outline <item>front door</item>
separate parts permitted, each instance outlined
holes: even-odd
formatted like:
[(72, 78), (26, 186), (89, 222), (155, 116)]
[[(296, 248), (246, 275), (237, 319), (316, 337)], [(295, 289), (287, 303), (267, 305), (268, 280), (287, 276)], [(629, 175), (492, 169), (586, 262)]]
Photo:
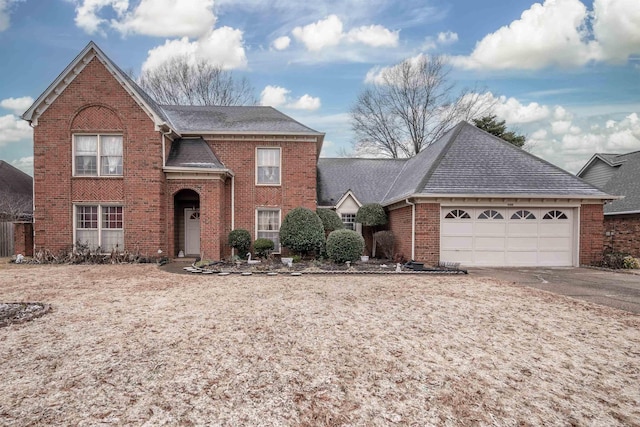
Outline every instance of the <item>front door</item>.
[(198, 208), (185, 208), (185, 255), (200, 255), (200, 213)]

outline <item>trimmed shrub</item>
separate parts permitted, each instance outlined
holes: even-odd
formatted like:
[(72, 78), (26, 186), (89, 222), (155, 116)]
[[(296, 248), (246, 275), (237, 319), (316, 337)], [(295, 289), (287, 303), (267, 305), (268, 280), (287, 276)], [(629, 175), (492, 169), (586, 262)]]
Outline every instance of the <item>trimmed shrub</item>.
[(394, 235), (392, 231), (385, 230), (374, 233), (374, 239), (377, 247), (385, 258), (390, 259), (393, 257), (393, 251), (395, 243), (395, 239)]
[(251, 235), (248, 230), (242, 229), (235, 229), (230, 232), (228, 238), (228, 245), (237, 250), (237, 255), (242, 258), (246, 257), (251, 245)]
[(327, 239), (326, 248), (327, 256), (336, 263), (343, 263), (347, 261), (357, 261), (362, 254), (364, 249), (364, 238), (358, 233), (352, 230), (342, 229), (344, 230), (337, 230), (330, 233)]
[(332, 231), (345, 228), (344, 225), (339, 215), (334, 211), (330, 209), (317, 209), (316, 212), (320, 218), (322, 222), (325, 233), (329, 233)]
[(319, 216), (314, 212), (306, 208), (299, 207), (290, 211), (285, 217), (280, 228), (280, 241), (282, 246), (287, 248), (295, 253), (304, 254), (315, 251), (319, 253), (324, 249), (325, 237), (323, 225)]
[(272, 240), (265, 238), (258, 238), (254, 243), (254, 249), (257, 256), (262, 257), (268, 257), (271, 252), (274, 248), (274, 243)]
[(622, 262), (623, 266), (623, 268), (628, 269), (639, 269), (640, 267), (640, 259), (634, 257), (629, 255), (629, 256), (624, 257)]
[(380, 204), (376, 203), (372, 203), (370, 204), (366, 204), (360, 207), (357, 213), (355, 218), (356, 222), (360, 223), (365, 226), (374, 227), (384, 225), (388, 222), (387, 216), (383, 208)]

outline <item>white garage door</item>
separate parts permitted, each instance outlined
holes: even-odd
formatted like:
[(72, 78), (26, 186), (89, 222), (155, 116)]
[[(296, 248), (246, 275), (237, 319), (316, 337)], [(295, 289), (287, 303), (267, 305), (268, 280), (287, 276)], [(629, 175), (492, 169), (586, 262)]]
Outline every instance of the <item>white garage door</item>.
[(572, 208), (509, 208), (443, 207), (441, 211), (441, 222), (440, 257), (441, 261), (459, 262), (464, 266), (573, 266), (574, 238), (574, 214)]

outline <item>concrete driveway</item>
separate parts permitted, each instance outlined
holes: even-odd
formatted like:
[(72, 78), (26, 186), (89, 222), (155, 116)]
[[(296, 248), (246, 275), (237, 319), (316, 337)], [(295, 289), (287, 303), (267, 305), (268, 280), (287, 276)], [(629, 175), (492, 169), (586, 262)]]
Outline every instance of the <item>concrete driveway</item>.
[(640, 314), (640, 275), (615, 272), (584, 268), (473, 268), (468, 271), (470, 275), (478, 277), (490, 277), (524, 286), (532, 287), (583, 300), (628, 311), (633, 313)]

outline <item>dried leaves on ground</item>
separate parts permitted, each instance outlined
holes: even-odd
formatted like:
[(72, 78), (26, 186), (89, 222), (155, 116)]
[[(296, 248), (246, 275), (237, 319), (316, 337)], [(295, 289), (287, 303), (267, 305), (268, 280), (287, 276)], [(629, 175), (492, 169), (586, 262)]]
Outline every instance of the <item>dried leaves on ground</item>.
[(0, 425), (94, 425), (98, 424), (165, 425), (370, 425), (637, 425), (640, 421), (640, 318), (627, 313), (537, 291), (467, 276), (275, 276), (188, 276), (165, 273), (152, 265), (78, 266), (14, 266), (0, 269), (0, 301), (42, 301), (52, 305), (52, 312), (31, 322), (0, 328), (0, 375), (3, 389), (0, 404)]

